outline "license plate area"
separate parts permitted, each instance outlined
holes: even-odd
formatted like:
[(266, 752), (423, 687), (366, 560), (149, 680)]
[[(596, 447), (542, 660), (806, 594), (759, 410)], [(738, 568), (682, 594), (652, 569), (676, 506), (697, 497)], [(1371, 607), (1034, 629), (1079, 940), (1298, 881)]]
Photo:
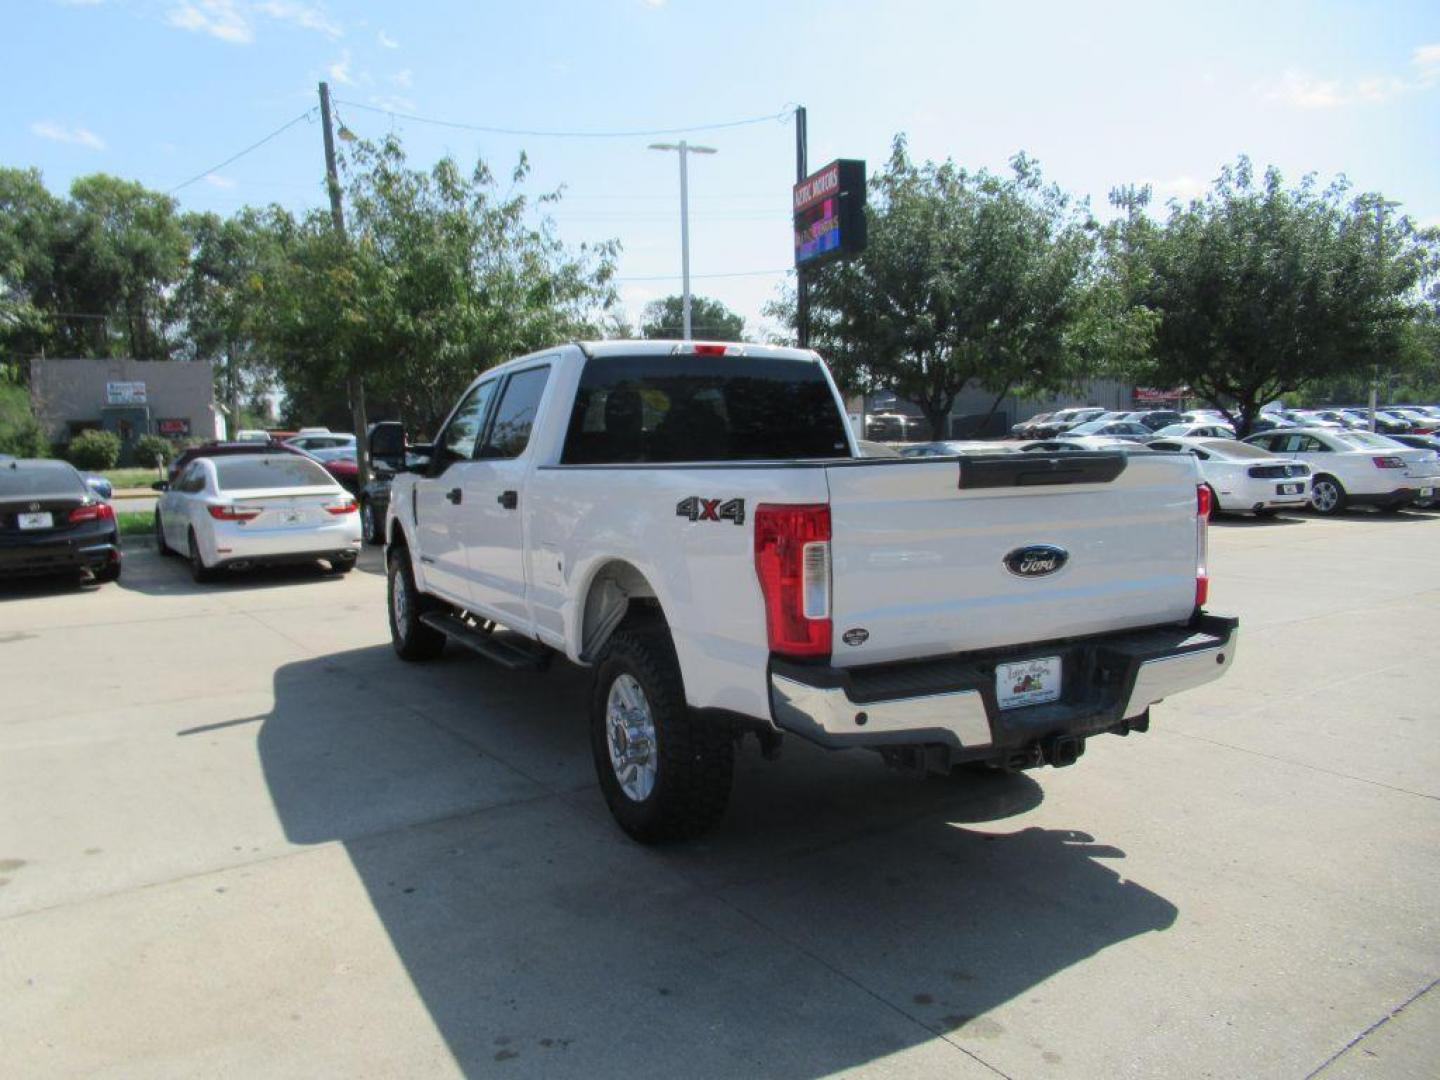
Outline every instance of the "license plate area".
[(998, 664), (996, 668), (996, 696), (999, 709), (1009, 709), (1056, 701), (1060, 697), (1062, 677), (1061, 657), (1055, 656), (1016, 662)]
[(18, 515), (18, 526), (20, 530), (29, 531), (53, 528), (53, 516), (51, 512), (42, 511), (40, 512), (23, 512)]

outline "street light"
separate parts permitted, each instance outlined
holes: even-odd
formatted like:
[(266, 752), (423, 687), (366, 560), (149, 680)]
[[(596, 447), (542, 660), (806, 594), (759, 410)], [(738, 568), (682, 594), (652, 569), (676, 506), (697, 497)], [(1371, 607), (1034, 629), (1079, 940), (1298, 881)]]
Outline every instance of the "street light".
[(693, 145), (683, 140), (677, 143), (655, 143), (649, 145), (648, 149), (678, 152), (680, 167), (682, 264), (682, 284), (683, 340), (692, 339), (691, 312), (691, 300), (689, 270), (687, 157), (689, 153), (708, 154), (718, 153), (715, 148)]

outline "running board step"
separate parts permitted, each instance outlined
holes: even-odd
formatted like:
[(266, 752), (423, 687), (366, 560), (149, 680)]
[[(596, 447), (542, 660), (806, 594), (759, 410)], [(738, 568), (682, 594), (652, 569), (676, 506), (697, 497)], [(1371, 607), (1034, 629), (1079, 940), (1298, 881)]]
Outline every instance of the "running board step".
[(522, 639), (503, 639), (476, 629), (453, 615), (440, 612), (427, 612), (420, 615), (420, 622), (443, 633), (451, 640), (510, 670), (541, 669), (550, 661), (550, 651), (542, 645), (527, 646)]

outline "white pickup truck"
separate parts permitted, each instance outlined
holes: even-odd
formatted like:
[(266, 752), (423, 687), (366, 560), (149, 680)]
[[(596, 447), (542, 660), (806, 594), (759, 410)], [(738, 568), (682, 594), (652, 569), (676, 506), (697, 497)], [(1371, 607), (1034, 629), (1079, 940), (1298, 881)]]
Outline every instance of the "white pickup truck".
[(373, 447), (396, 468), (386, 519), (390, 625), (395, 649), (406, 661), (432, 658), (451, 640), (509, 666), (541, 666), (556, 653), (595, 672), (589, 707), (594, 758), (604, 796), (623, 830), (645, 843), (692, 836), (717, 822), (729, 798), (736, 741), (751, 732), (770, 756), (788, 734), (828, 747), (876, 749), (895, 765), (935, 771), (970, 764), (1010, 769), (1074, 763), (1090, 735), (1147, 730), (1153, 703), (1219, 677), (1234, 660), (1237, 619), (1206, 614), (1206, 491), (1190, 454), (1075, 452), (905, 459), (860, 457), (830, 372), (812, 351), (746, 345), (613, 341), (555, 347), (488, 369), (471, 384), (430, 445)]

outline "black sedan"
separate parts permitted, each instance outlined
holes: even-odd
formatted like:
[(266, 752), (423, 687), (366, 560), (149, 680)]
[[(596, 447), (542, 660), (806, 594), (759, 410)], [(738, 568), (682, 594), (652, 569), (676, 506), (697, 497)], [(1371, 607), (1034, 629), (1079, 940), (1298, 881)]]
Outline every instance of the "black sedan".
[(75, 467), (59, 460), (13, 459), (0, 463), (0, 577), (89, 572), (98, 583), (118, 580), (121, 573), (121, 550), (117, 522), (111, 505), (95, 496)]

